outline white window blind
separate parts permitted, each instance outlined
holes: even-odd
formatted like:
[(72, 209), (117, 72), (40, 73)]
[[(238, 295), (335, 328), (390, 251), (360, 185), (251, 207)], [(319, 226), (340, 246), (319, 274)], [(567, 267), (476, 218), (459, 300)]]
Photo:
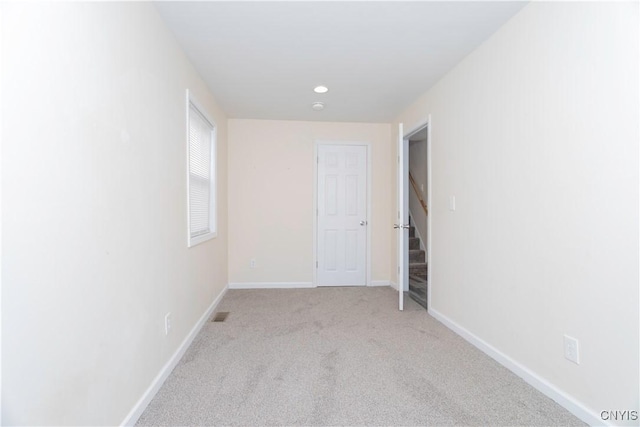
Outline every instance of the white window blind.
[(214, 126), (204, 116), (193, 103), (189, 101), (189, 173), (188, 177), (189, 205), (189, 230), (190, 244), (198, 243), (192, 239), (215, 232), (215, 218), (213, 214), (215, 191), (215, 187), (213, 170), (214, 150)]

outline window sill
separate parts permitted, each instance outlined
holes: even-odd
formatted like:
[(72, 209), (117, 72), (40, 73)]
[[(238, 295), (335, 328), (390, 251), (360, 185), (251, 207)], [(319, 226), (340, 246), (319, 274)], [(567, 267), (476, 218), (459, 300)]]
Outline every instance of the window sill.
[(188, 248), (190, 248), (207, 241), (217, 237), (217, 233), (215, 232), (210, 232), (205, 234), (194, 237), (189, 237), (188, 242)]

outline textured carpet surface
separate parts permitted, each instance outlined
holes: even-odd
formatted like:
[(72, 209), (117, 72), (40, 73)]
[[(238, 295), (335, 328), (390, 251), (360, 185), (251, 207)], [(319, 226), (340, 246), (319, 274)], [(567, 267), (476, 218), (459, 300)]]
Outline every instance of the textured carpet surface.
[(216, 310), (231, 312), (224, 322), (207, 322), (191, 346), (139, 420), (138, 425), (500, 425), (584, 425), (580, 420), (432, 318), (415, 302), (406, 297), (404, 313), (397, 310), (397, 293), (389, 288), (320, 288), (284, 290), (229, 290)]

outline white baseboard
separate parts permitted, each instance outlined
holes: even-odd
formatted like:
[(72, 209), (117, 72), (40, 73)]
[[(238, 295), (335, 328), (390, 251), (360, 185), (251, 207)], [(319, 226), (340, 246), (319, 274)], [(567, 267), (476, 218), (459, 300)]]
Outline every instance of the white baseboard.
[(166, 364), (162, 368), (151, 384), (120, 425), (125, 426), (133, 426), (138, 420), (151, 401), (160, 389), (165, 381), (188, 349), (192, 342), (213, 312), (227, 291), (228, 285), (223, 290), (214, 300), (191, 330)]
[[(315, 288), (312, 282), (236, 282), (234, 283), (229, 283), (229, 289), (284, 289), (307, 288)], [(391, 282), (385, 280), (370, 281), (369, 287), (377, 287), (392, 286)]]
[(229, 289), (281, 289), (304, 288), (313, 288), (315, 287), (312, 282), (238, 282), (234, 283), (229, 283)]
[(598, 417), (596, 411), (591, 410), (581, 403), (546, 380), (500, 351), (466, 329), (444, 315), (433, 309), (429, 309), (428, 313), (443, 324), (489, 356), (508, 369), (520, 377), (529, 384), (562, 406), (574, 415), (586, 423), (592, 426), (601, 425), (610, 425)]
[(390, 287), (397, 291), (398, 291), (398, 285), (392, 281), (390, 281), (389, 284)]
[(377, 280), (375, 281), (371, 281), (369, 285), (367, 286), (372, 287), (379, 287), (390, 286), (390, 282), (387, 280)]

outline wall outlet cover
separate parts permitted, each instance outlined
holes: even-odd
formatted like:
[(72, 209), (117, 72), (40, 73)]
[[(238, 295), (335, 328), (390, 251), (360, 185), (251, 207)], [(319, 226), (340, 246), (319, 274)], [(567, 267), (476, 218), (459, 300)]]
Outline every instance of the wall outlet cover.
[(566, 359), (575, 363), (579, 365), (579, 343), (577, 339), (564, 334), (564, 355)]

